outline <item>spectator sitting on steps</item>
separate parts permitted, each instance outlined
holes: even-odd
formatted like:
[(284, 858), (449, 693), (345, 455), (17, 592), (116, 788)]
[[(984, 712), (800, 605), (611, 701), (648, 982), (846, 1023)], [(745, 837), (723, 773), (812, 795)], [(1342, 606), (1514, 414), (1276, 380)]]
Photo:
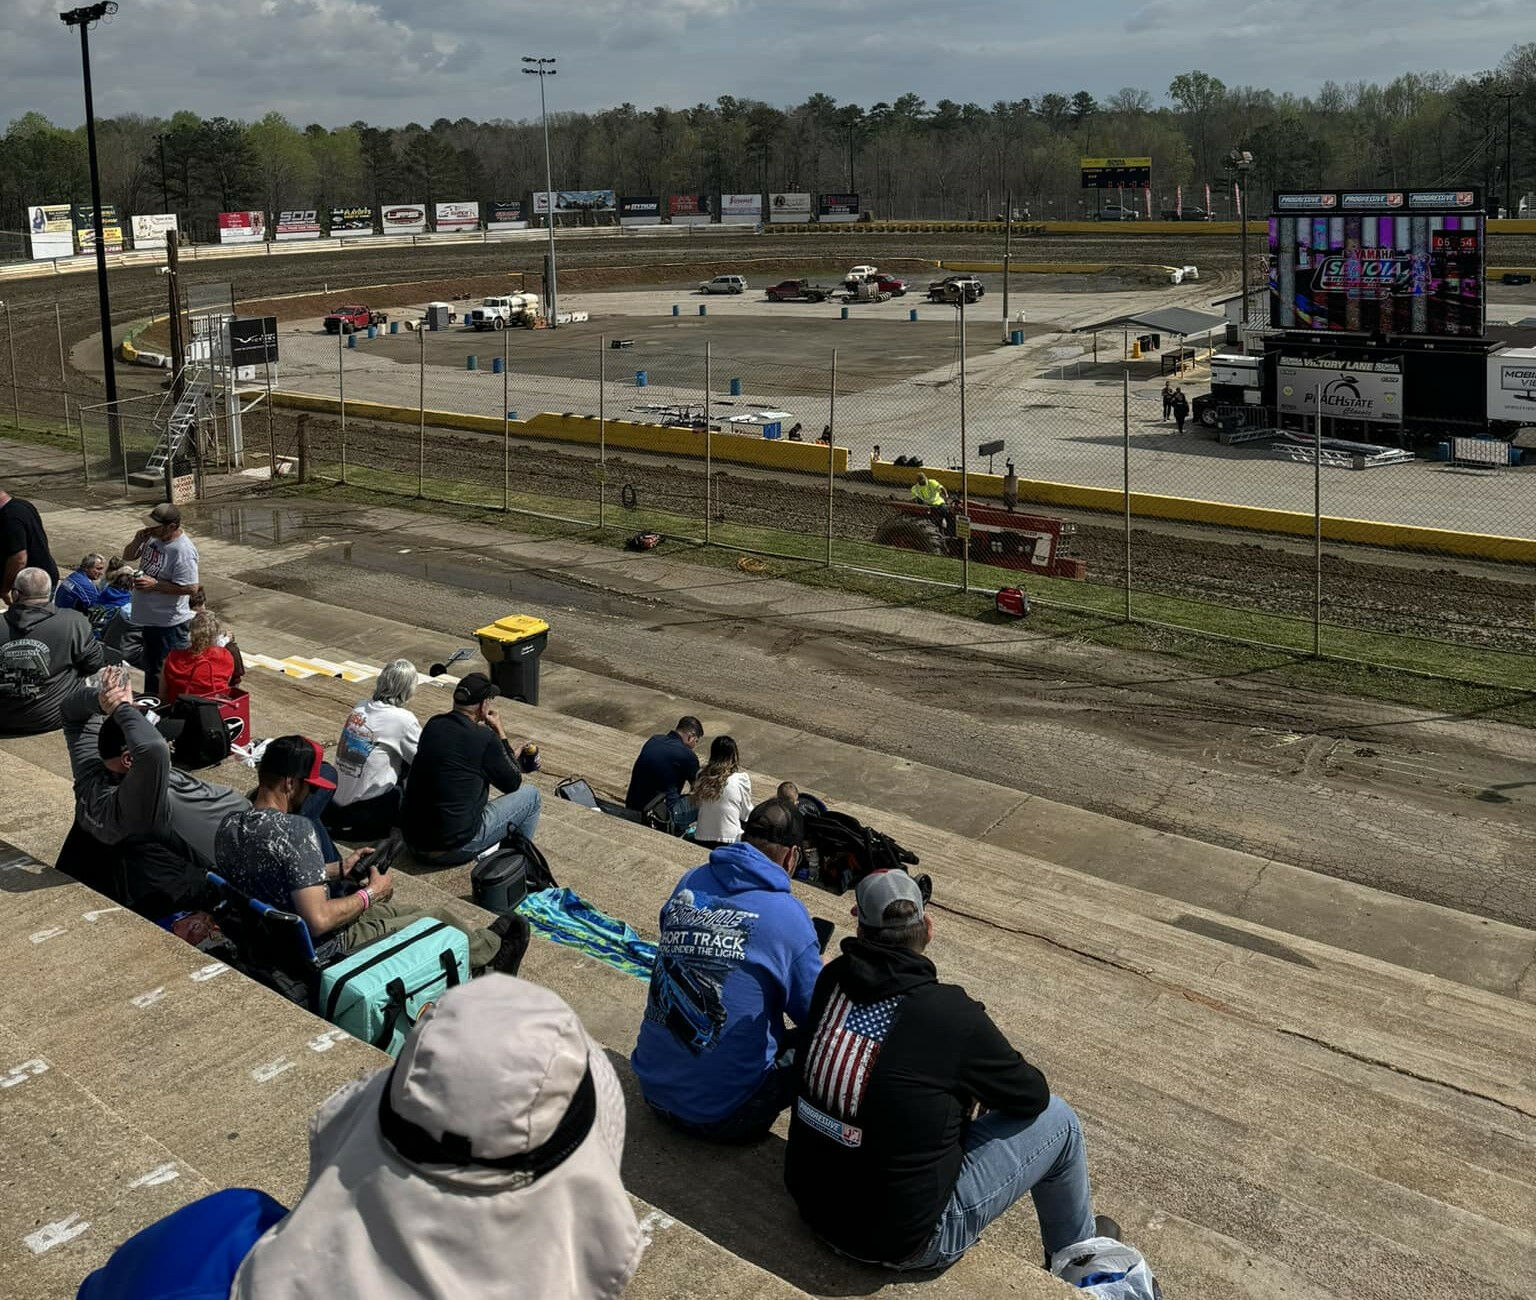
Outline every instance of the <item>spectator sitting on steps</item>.
[(92, 552), (84, 556), (75, 570), (60, 580), (54, 595), (54, 604), (61, 609), (73, 609), (84, 613), (96, 604), (107, 570), (106, 558), (99, 553)]
[(228, 649), (220, 645), (221, 626), (216, 616), (204, 608), (194, 615), (188, 625), (188, 646), (169, 651), (162, 667), (160, 697), (162, 707), (169, 709), (182, 695), (213, 699), (224, 699), (239, 680), (236, 661)]
[(625, 808), (642, 813), (658, 796), (665, 795), (670, 820), (674, 829), (681, 832), (692, 818), (692, 803), (683, 792), (683, 786), (691, 786), (698, 776), (700, 765), (695, 750), (704, 733), (702, 724), (695, 716), (684, 715), (671, 732), (652, 736), (645, 743), (633, 766), (625, 800)]
[[(235, 669), (231, 685), (236, 687), (245, 675), (245, 667), (242, 653), (229, 626), (221, 618), (219, 631), (215, 644), (228, 651), (234, 663)], [(189, 607), (194, 617), (207, 608), (206, 589), (200, 585), (189, 599)]]
[(63, 703), (84, 679), (102, 668), (105, 660), (101, 645), (93, 638), (88, 619), (78, 611), (58, 608), (48, 599), (53, 583), (44, 570), (28, 566), (17, 574), (9, 594), (9, 606), (0, 622), (0, 737), (44, 733), (61, 727)]
[(738, 745), (731, 736), (718, 736), (712, 742), (709, 761), (693, 784), (698, 802), (694, 838), (699, 847), (713, 848), (740, 840), (743, 824), (754, 806), (749, 775), (740, 768)]
[[(524, 785), (515, 755), (523, 748), (522, 742), (509, 743), (493, 702), (500, 692), (484, 673), (469, 673), (455, 686), (452, 711), (432, 717), (423, 727), (403, 800), (402, 827), (406, 842), (418, 856), (428, 861), (449, 858), (464, 861), (500, 843), (511, 830), (533, 840), (541, 809), (541, 793), (531, 785)], [(504, 792), (499, 798), (489, 799), (490, 786)]]
[[(321, 746), (303, 736), (289, 735), (268, 742), (258, 765), (258, 789), (250, 810), (229, 816), (219, 828), (216, 846), (217, 871), (236, 889), (270, 906), (297, 913), (306, 923), (319, 960), (323, 962), (342, 957), (410, 926), (428, 914), (418, 909), (397, 908), (391, 901), (394, 887), (393, 874), (368, 867), (366, 884), (352, 895), (332, 896), (329, 883), (356, 867), (366, 850), (356, 850), (339, 863), (326, 863), (314, 825), (298, 812), (313, 789), (331, 785), (322, 772)], [(528, 922), (515, 913), (508, 913), (491, 928), (472, 929), (454, 925), (468, 936), (471, 972), (490, 968), (514, 974), (529, 940)]]
[(416, 755), (423, 727), (409, 707), (419, 676), (411, 660), (402, 658), (391, 662), (379, 673), (371, 699), (357, 704), (346, 719), (336, 750), (337, 790), (323, 817), (333, 834), (348, 840), (378, 840), (400, 823), (405, 780)]
[(1084, 1144), (1077, 1116), (1050, 1091), (1042, 1074), (1019, 1055), (979, 1004), (957, 986), (942, 984), (925, 952), (933, 934), (919, 886), (905, 871), (866, 875), (856, 889), (858, 932), (821, 974), (810, 1009), (786, 1155), (785, 1182), (807, 1224), (838, 1250), (859, 1260), (904, 1270), (948, 1267), (976, 1242), (984, 1228), (1028, 1191), (1034, 1201), (1046, 1255), (1096, 1235), (1120, 1236), (1118, 1228), (1104, 1220), (1102, 1235), (1093, 1213)]

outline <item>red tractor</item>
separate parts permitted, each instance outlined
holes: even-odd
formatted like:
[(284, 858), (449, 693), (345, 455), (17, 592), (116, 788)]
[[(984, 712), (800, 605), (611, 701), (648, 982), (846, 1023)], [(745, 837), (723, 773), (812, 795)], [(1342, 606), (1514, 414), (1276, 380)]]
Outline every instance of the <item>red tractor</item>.
[[(1076, 533), (1076, 524), (1056, 517), (1029, 515), (972, 502), (969, 506), (969, 557), (975, 562), (1047, 576), (1080, 580), (1086, 578), (1086, 560), (1066, 554), (1065, 540)], [(934, 517), (930, 508), (922, 503), (891, 498), (890, 505), (897, 513), (875, 532), (874, 543), (959, 559), (965, 552), (965, 539), (950, 535)], [(956, 533), (964, 532), (965, 516), (958, 516)]]

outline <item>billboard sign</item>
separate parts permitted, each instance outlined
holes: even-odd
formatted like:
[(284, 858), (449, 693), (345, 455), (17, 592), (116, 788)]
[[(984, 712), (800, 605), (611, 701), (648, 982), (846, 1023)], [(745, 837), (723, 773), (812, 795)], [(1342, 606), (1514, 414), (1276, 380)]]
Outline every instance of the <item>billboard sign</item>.
[(130, 222), (133, 246), (137, 249), (155, 247), (164, 248), (166, 234), (178, 231), (178, 217), (174, 214), (132, 215)]
[[(76, 205), (74, 215), (76, 248), (79, 253), (93, 253), (95, 249), (94, 210), (90, 205)], [(124, 244), (121, 222), (114, 205), (106, 204), (101, 207), (104, 246), (108, 253), (123, 252)]]
[(762, 194), (721, 194), (719, 202), (720, 223), (738, 225), (759, 223), (762, 219)]
[(230, 354), (232, 363), (235, 367), (259, 366), (278, 361), (277, 317), (235, 318), (229, 321)]
[(1505, 351), (1489, 358), (1487, 415), (1489, 419), (1536, 425), (1536, 348)]
[(318, 210), (284, 210), (279, 213), (274, 235), (276, 241), (306, 240), (319, 238), (321, 234)]
[(258, 243), (265, 240), (265, 218), (262, 212), (247, 211), (243, 212), (226, 212), (218, 214), (219, 243), (224, 244)]
[(426, 205), (419, 203), (382, 204), (381, 213), (381, 221), (383, 234), (416, 234), (425, 232), (427, 223)]
[(1277, 367), (1277, 403), (1280, 413), (1309, 416), (1318, 412), (1319, 393), (1321, 414), (1331, 418), (1401, 425), (1403, 385), (1401, 366), (1394, 361), (1355, 362), (1326, 358), (1280, 355)]
[(619, 224), (623, 226), (656, 225), (662, 222), (662, 204), (661, 197), (657, 195), (645, 196), (620, 196), (618, 202)]
[(478, 202), (447, 202), (435, 204), (434, 226), (438, 232), (469, 231), (478, 230), (480, 217)]
[(859, 194), (823, 194), (819, 196), (818, 207), (818, 219), (822, 222), (852, 222), (858, 220), (861, 211)]
[(1095, 157), (1081, 156), (1080, 161), (1081, 187), (1085, 189), (1141, 189), (1151, 186), (1151, 156), (1133, 157)]
[(487, 216), (487, 229), (491, 231), (526, 229), (529, 223), (524, 215), (523, 204), (519, 201), (493, 201), (488, 205)]
[(1292, 210), (1269, 219), (1271, 327), (1306, 331), (1481, 338), (1484, 327), (1484, 225), (1481, 213), (1411, 211), (1412, 193), (1339, 193), (1335, 204), (1301, 216)]
[(373, 212), (370, 207), (356, 206), (352, 207), (333, 207), (330, 211), (330, 232), (334, 235), (345, 233), (372, 234), (374, 227)]
[(769, 223), (806, 223), (811, 220), (812, 208), (812, 196), (808, 193), (771, 193), (769, 197)]
[(550, 192), (534, 192), (533, 197), (533, 212), (539, 215), (547, 215), (551, 209), (551, 198), (553, 198), (553, 208), (556, 214), (608, 211), (614, 210), (616, 206), (615, 192), (610, 189), (594, 190), (574, 190)]
[(669, 196), (668, 203), (669, 219), (673, 225), (694, 225), (709, 224), (712, 220), (710, 199), (704, 195), (674, 195)]
[(70, 257), (75, 253), (73, 210), (70, 204), (29, 206), (27, 210), (29, 239), (32, 259), (43, 260)]

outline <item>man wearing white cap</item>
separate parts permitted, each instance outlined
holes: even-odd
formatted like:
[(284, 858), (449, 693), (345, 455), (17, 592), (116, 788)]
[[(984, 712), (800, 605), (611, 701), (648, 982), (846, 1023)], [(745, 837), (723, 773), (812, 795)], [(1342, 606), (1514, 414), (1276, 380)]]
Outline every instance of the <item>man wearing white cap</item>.
[(1013, 1048), (983, 1008), (958, 986), (942, 984), (925, 952), (933, 933), (918, 883), (903, 870), (868, 874), (856, 888), (858, 935), (843, 941), (842, 954), (825, 968), (817, 984), (800, 1057), (800, 1079), (788, 1139), (785, 1181), (806, 1222), (836, 1249), (861, 1260), (900, 1269), (947, 1268), (978, 1240), (984, 1228), (1027, 1192), (1034, 1198), (1046, 1254), (1096, 1235), (1083, 1138), (1075, 1113), (1050, 1091), (1043, 1076)]

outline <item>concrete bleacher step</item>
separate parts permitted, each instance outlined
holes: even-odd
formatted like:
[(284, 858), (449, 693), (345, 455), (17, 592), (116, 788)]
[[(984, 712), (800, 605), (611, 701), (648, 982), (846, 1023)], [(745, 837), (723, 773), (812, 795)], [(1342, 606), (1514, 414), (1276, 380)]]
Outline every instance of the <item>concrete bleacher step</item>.
[[(1155, 900), (1177, 914), (1158, 919), (1147, 900), (1120, 908), (1102, 881), (1065, 888), (1061, 868), (986, 872), (987, 851), (951, 845), (938, 869), (938, 935), (934, 954), (944, 974), (983, 998), (1012, 1037), (1084, 1116), (1101, 1206), (1119, 1217), (1181, 1295), (1517, 1295), (1507, 1279), (1536, 1268), (1536, 1097), (1528, 1057), (1536, 1009), (1479, 991), (1260, 928), (1241, 926), (1239, 942), (1201, 931), (1231, 921)], [(612, 818), (548, 800), (540, 835), (558, 879), (653, 937), (656, 912), (680, 870), (700, 860), (689, 846)], [(766, 1239), (759, 1206), (736, 1207), (712, 1176), (761, 1159), (765, 1185), (778, 1177), (775, 1153), (716, 1156), (701, 1174), (684, 1159), (659, 1158), (653, 1170), (638, 1151), (662, 1156), (681, 1140), (662, 1132), (636, 1150), (636, 1185), (671, 1212), (745, 1254)], [(643, 1005), (644, 985), (588, 962), (584, 968), (535, 945), (528, 971), (560, 989), (613, 1051), (627, 1052)], [(585, 773), (614, 786), (633, 747), (621, 733), (524, 707), (506, 705), (509, 727), (539, 735), (552, 768), (578, 757)], [(262, 717), (329, 739), (350, 697), (338, 682), (281, 683), (260, 688)], [(981, 1288), (1016, 1274), (1039, 1247), (1028, 1213), (1006, 1216), (943, 1285)], [(847, 924), (848, 900), (807, 889), (799, 892), (814, 913)], [(461, 896), (468, 891), (465, 867), (423, 877)], [(1494, 1249), (1498, 1260), (1461, 1249), (1470, 1232)]]
[[(217, 967), (196, 950), (48, 867), (3, 859), (0, 879), (0, 1162), (6, 1193), (0, 1200), (0, 1275), (6, 1300), (64, 1300), (119, 1241), (185, 1202), (224, 1185), (257, 1185), (291, 1205), (307, 1177), (307, 1118), (335, 1087), (387, 1062), (386, 1057), (235, 972)], [(636, 1210), (653, 1242), (627, 1294), (645, 1300), (740, 1293), (792, 1300), (805, 1294), (636, 1196)], [(68, 809), (68, 782), (0, 749), (0, 786), (29, 795), (9, 803)], [(36, 818), (31, 832), (9, 841), (38, 856), (64, 837)], [(444, 903), (444, 895), (422, 883), (419, 901)]]

